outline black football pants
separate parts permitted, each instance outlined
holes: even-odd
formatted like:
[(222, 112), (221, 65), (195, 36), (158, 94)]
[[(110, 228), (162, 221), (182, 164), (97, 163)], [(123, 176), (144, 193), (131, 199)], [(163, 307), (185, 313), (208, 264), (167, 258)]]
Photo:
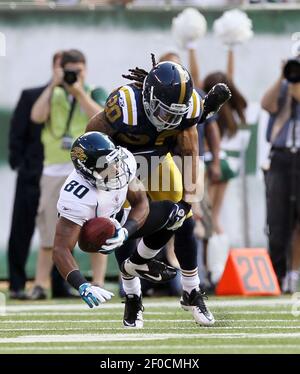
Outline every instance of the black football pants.
[(150, 207), (150, 211), (148, 216), (143, 226), (131, 236), (129, 240), (126, 241), (124, 245), (123, 245), (115, 251), (115, 256), (120, 267), (121, 263), (130, 256), (136, 248), (136, 238), (144, 238), (144, 243), (148, 246), (153, 249), (159, 249), (163, 247), (170, 239), (174, 233), (174, 231), (165, 229), (164, 227), (166, 224), (174, 206), (173, 202), (166, 200), (165, 201), (153, 202), (149, 203)]
[(285, 275), (290, 257), (291, 239), (293, 231), (300, 218), (300, 153), (294, 154), (288, 151), (279, 150), (271, 151), (271, 162), (270, 169), (266, 175), (267, 216), (267, 221), (269, 245), (270, 254), (273, 266), (280, 283)]

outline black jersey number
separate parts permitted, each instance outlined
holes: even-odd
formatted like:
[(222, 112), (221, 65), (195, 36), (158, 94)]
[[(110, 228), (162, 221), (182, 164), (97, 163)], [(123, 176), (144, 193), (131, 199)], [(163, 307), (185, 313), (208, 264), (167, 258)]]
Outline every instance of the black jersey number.
[(65, 186), (64, 190), (68, 192), (73, 192), (74, 195), (80, 199), (84, 197), (88, 192), (90, 190), (86, 186), (80, 185), (79, 184), (77, 181), (73, 180)]

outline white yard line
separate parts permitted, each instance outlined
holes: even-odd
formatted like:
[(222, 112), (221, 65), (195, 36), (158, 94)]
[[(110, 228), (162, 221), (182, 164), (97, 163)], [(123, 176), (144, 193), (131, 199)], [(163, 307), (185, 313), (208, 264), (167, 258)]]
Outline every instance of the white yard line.
[[(226, 349), (270, 349), (275, 349), (277, 348), (282, 349), (282, 344), (277, 344), (255, 345), (245, 344), (241, 344), (231, 345), (233, 344), (211, 345), (164, 345), (156, 344), (158, 345), (136, 346), (131, 346), (127, 347), (121, 346), (107, 346), (91, 345), (80, 347), (82, 350), (89, 351), (104, 351), (108, 353), (111, 351), (123, 351), (129, 349), (132, 351), (137, 350), (138, 352), (146, 350), (154, 350), (158, 351), (164, 349), (171, 350), (174, 354), (176, 350), (181, 351), (197, 349), (205, 350)], [(49, 351), (50, 349), (48, 346), (44, 347), (31, 347), (27, 346), (13, 347), (0, 347), (0, 352), (18, 351), (22, 350), (31, 351)], [(63, 346), (51, 347), (51, 351), (62, 351), (75, 350), (78, 352), (79, 345), (69, 345), (67, 346)], [(289, 349), (298, 348), (300, 351), (300, 346), (297, 344), (285, 344), (284, 347), (285, 349)]]
[(197, 333), (183, 334), (169, 333), (153, 334), (149, 335), (144, 333), (120, 334), (82, 334), (60, 335), (34, 335), (22, 336), (11, 338), (0, 338), (0, 344), (7, 343), (13, 344), (16, 343), (40, 343), (77, 342), (97, 342), (120, 341), (136, 341), (178, 339), (219, 339), (262, 339), (283, 339), (300, 338), (300, 332), (291, 332), (287, 333), (263, 333), (259, 334), (253, 333), (227, 333), (211, 334)]
[[(81, 316), (83, 317), (88, 316), (95, 315), (95, 309), (90, 311), (73, 312), (69, 311), (54, 312), (42, 311), (20, 312), (14, 313), (16, 312), (10, 312), (6, 314), (6, 317), (19, 316), (24, 316), (24, 317), (28, 316), (32, 317), (37, 316), (62, 316), (60, 317), (69, 316)], [(214, 311), (214, 316), (222, 314), (229, 315), (259, 315), (260, 310), (247, 311), (239, 310), (241, 311), (229, 311), (227, 310), (223, 312), (219, 311)], [(145, 311), (143, 315), (173, 315), (177, 313), (184, 313), (184, 311), (180, 309), (177, 311), (169, 312), (167, 311), (163, 312), (149, 311)], [(288, 311), (263, 311), (263, 314), (291, 315), (291, 311), (287, 310)], [(113, 314), (111, 311), (105, 311), (101, 310), (99, 313), (99, 316), (105, 316)], [(120, 314), (121, 317), (123, 314), (123, 310), (118, 311), (114, 311), (114, 315)]]
[[(265, 307), (290, 306), (296, 301), (291, 298), (263, 298), (261, 299), (230, 300), (212, 300), (208, 301), (208, 305), (213, 308), (218, 307), (222, 308), (233, 307), (256, 307), (261, 306)], [(51, 305), (47, 304), (43, 305), (29, 304), (25, 305), (23, 304), (21, 305), (7, 305), (6, 308), (7, 312), (12, 312), (39, 311), (62, 311), (67, 310), (74, 311), (78, 311), (82, 310), (85, 311), (89, 310), (88, 307), (83, 304), (71, 304)], [(179, 300), (174, 301), (167, 301), (161, 302), (157, 301), (144, 303), (145, 308), (162, 308), (166, 307), (171, 308), (176, 308), (180, 307)], [(98, 309), (122, 309), (125, 307), (121, 304), (107, 303), (101, 305)]]
[[(69, 324), (78, 323), (118, 323), (122, 321), (121, 317), (120, 319), (79, 319), (81, 320), (75, 319), (62, 319), (58, 320), (38, 319), (30, 320), (32, 319), (14, 320), (0, 320), (0, 324), (25, 324), (23, 323), (30, 324), (36, 324), (41, 323), (46, 324), (51, 323), (49, 324), (62, 323), (71, 323)], [(294, 322), (300, 322), (300, 318), (298, 319), (274, 319), (270, 318), (270, 319), (222, 319), (217, 320), (217, 322), (227, 323), (252, 322), (259, 322), (263, 323), (276, 322), (287, 322), (285, 323)], [(192, 318), (190, 319), (150, 319), (146, 322), (153, 323), (171, 323), (194, 322)]]
[[(32, 324), (39, 323), (49, 323), (53, 324), (58, 323), (71, 323), (69, 324), (78, 323), (118, 323), (122, 322), (122, 321), (121, 317), (120, 319), (110, 319), (112, 320), (105, 319), (101, 320), (99, 319), (89, 319), (91, 320), (86, 319), (78, 320), (74, 319), (52, 320), (20, 320), (5, 320), (1, 321), (0, 319), (0, 324), (4, 324), (9, 323), (13, 324), (16, 323), (29, 323), (27, 324), (34, 323)], [(169, 322), (189, 322), (194, 321), (191, 319), (152, 319), (148, 321), (157, 323), (162, 322), (162, 323)]]
[[(262, 326), (248, 326), (242, 325), (244, 326), (215, 326), (211, 328), (214, 332), (216, 329), (221, 330), (257, 330), (262, 329)], [(86, 328), (84, 327), (74, 327), (48, 328), (47, 326), (47, 332), (60, 330), (67, 331), (92, 331), (97, 332), (97, 328), (93, 327)], [(0, 329), (0, 333), (9, 332), (32, 331), (44, 331), (44, 328), (29, 327), (27, 328), (22, 327), (20, 328), (17, 327), (15, 328)], [(272, 326), (263, 326), (264, 330), (270, 329), (274, 330), (299, 330), (300, 326), (280, 326), (276, 327)], [(172, 327), (168, 327), (168, 330), (174, 331), (183, 330), (181, 331), (192, 330), (198, 330), (202, 328), (197, 325), (189, 327), (178, 327), (180, 326)], [(99, 332), (106, 331), (124, 331), (124, 327), (101, 327)], [(147, 326), (143, 328), (151, 331), (161, 330), (161, 327), (147, 327)], [(1, 336), (0, 338), (0, 344), (1, 342)]]

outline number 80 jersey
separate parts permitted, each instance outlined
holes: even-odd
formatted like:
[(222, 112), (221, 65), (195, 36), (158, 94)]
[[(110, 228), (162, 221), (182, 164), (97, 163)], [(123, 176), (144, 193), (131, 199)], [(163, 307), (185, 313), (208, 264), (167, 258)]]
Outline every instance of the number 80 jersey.
[(161, 156), (166, 154), (173, 149), (176, 143), (176, 138), (178, 133), (190, 127), (195, 125), (199, 122), (201, 115), (201, 99), (198, 93), (194, 89), (189, 104), (189, 111), (183, 118), (179, 126), (174, 129), (158, 131), (148, 118), (144, 110), (142, 94), (142, 89), (133, 84), (129, 84), (119, 88), (111, 93), (106, 103), (105, 110), (106, 119), (115, 131), (113, 138), (116, 143), (128, 149), (133, 153), (146, 154), (150, 153)]
[[(87, 180), (75, 170), (69, 175), (62, 187), (57, 205), (57, 209), (60, 216), (65, 218), (81, 226), (88, 220), (95, 217), (114, 217), (121, 209), (126, 199), (128, 189), (128, 185), (118, 190), (113, 190), (107, 191), (99, 190), (91, 185)], [(127, 157), (124, 161), (128, 165), (129, 183), (135, 178), (137, 165), (134, 157), (128, 150), (124, 149)]]

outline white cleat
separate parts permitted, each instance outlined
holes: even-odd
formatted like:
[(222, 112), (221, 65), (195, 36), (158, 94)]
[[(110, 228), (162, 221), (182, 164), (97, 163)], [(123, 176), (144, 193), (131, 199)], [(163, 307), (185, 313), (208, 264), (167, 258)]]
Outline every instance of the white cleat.
[(194, 288), (189, 295), (185, 290), (183, 293), (180, 303), (183, 309), (187, 311), (191, 311), (195, 321), (199, 324), (205, 326), (209, 326), (214, 325), (215, 321), (214, 317), (204, 302), (204, 298), (207, 298), (204, 292), (198, 291)]

